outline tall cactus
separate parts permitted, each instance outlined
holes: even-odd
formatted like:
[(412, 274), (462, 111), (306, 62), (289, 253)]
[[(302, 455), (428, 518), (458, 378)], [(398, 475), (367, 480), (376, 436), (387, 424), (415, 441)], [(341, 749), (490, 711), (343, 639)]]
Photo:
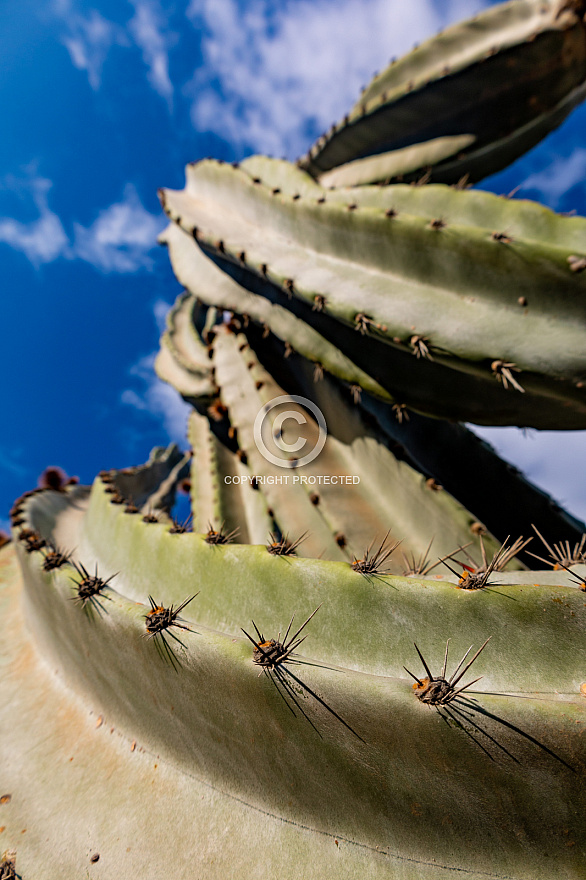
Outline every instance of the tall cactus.
[[(434, 181), (451, 181), (464, 172), (476, 180), (512, 160), (559, 121), (582, 96), (584, 4), (514, 0), (428, 42), (374, 80), (359, 107), (298, 165), (252, 156), (236, 168), (208, 160), (188, 167), (185, 191), (160, 193), (170, 224), (161, 237), (183, 290), (169, 314), (155, 370), (189, 402), (188, 453), (157, 447), (143, 466), (101, 472), (91, 487), (58, 485), (27, 493), (13, 505), (13, 543), (0, 549), (3, 782), (0, 810), (1, 878), (220, 877), (274, 873), (286, 878), (332, 878), (578, 880), (586, 871), (585, 698), (586, 527), (502, 461), (460, 421), (583, 429), (586, 419), (583, 352), (586, 219), (559, 217), (541, 206), (447, 185), (353, 185), (430, 170)], [(179, 520), (174, 495), (189, 481), (192, 517)], [(306, 443), (322, 449), (313, 460), (300, 452), (298, 424)], [(509, 100), (512, 110), (495, 121), (494, 100)]]

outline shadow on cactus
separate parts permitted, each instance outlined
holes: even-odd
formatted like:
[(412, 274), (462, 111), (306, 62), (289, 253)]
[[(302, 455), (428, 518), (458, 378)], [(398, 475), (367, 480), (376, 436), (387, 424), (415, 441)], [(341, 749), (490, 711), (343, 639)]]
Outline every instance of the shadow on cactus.
[[(4, 875), (40, 878), (194, 876), (210, 878), (276, 873), (285, 878), (393, 878), (397, 880), (582, 878), (585, 870), (585, 528), (463, 426), (471, 423), (567, 429), (586, 428), (586, 218), (559, 216), (540, 205), (468, 189), (468, 185), (509, 164), (559, 124), (586, 93), (585, 4), (555, 0), (513, 0), (437, 35), (375, 77), (355, 107), (295, 164), (254, 155), (236, 166), (209, 160), (188, 165), (185, 190), (160, 192), (170, 224), (161, 236), (183, 290), (168, 315), (155, 370), (189, 402), (189, 452), (157, 447), (143, 466), (101, 471), (90, 488), (65, 480), (58, 468), (13, 505), (12, 540), (1, 548), (3, 771), (8, 799), (0, 798)], [(317, 608), (295, 632), (270, 638), (242, 630), (255, 619), (274, 632), (293, 610)], [(462, 660), (448, 678), (448, 643)], [(533, 530), (545, 549), (539, 554), (526, 549)], [(410, 671), (414, 644), (426, 674)], [(189, 517), (175, 497), (189, 492)]]

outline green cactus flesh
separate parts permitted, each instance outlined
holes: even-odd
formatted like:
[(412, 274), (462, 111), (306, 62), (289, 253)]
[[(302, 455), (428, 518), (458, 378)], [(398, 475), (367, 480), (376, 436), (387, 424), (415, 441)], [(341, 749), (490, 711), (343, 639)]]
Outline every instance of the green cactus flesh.
[[(537, 204), (507, 202), (485, 193), (459, 192), (446, 187), (432, 187), (434, 214), (421, 212), (418, 189), (393, 187), (380, 191), (378, 205), (329, 199), (291, 198), (249, 176), (246, 171), (208, 161), (187, 168), (187, 187), (182, 193), (165, 191), (163, 200), (168, 216), (190, 236), (196, 231), (198, 245), (241, 285), (289, 309), (319, 331), (397, 399), (414, 409), (434, 415), (483, 423), (575, 428), (584, 426), (586, 419), (582, 347), (584, 274), (573, 270), (574, 249), (584, 251), (585, 219), (558, 217)], [(489, 221), (500, 216), (500, 227), (480, 226), (484, 219), (479, 206), (488, 203)], [(403, 205), (385, 208), (379, 203), (383, 197), (394, 206), (402, 197)], [(188, 275), (187, 255), (183, 253), (181, 272)], [(324, 306), (315, 311), (316, 297)]]
[[(209, 160), (188, 165), (186, 189), (159, 193), (171, 223), (161, 236), (183, 291), (170, 311), (155, 367), (189, 404), (188, 451), (157, 446), (143, 466), (101, 471), (92, 485), (27, 491), (12, 507), (12, 541), (0, 547), (2, 769), (0, 878), (31, 880), (263, 877), (410, 880), (583, 880), (585, 873), (586, 527), (504, 462), (460, 422), (565, 429), (585, 428), (586, 218), (558, 216), (540, 205), (468, 190), (466, 184), (507, 165), (556, 126), (584, 96), (586, 64), (584, 0), (512, 0), (437, 36), (375, 78), (352, 113), (296, 165), (255, 155), (233, 166)], [(293, 419), (319, 455), (303, 457)], [(180, 520), (181, 491), (190, 495), (191, 516)], [(286, 419), (274, 407), (280, 397), (287, 405)], [(535, 556), (550, 567), (535, 572)]]
[[(498, 586), (467, 592), (446, 579), (364, 578), (345, 563), (271, 556), (263, 546), (210, 545), (197, 533), (173, 535), (163, 523), (150, 524), (114, 505), (99, 478), (92, 488), (38, 494), (24, 504), (25, 525), (72, 553), (72, 561), (106, 578), (118, 571), (93, 610), (72, 599), (79, 576), (70, 563), (45, 573), (42, 552), (27, 553), (16, 529), (15, 544), (0, 551), (4, 621), (2, 703), (10, 708), (6, 779), (12, 798), (2, 809), (9, 844), (26, 828), (17, 863), (23, 877), (79, 876), (95, 850), (100, 856), (91, 876), (143, 876), (162, 871), (214, 878), (234, 869), (258, 872), (269, 864), (284, 876), (343, 877), (443, 878), (448, 877), (579, 878), (584, 851), (583, 722), (580, 657), (584, 636), (584, 593), (568, 572), (528, 573), (534, 583), (519, 582), (522, 573), (500, 573)], [(277, 638), (295, 611), (300, 623), (323, 602), (306, 629), (307, 639), (295, 662), (259, 675), (247, 637), (253, 619), (266, 638)], [(448, 679), (471, 643), (476, 652), (490, 635), (491, 640), (457, 686), (483, 679), (445, 703), (426, 705), (418, 698), (405, 666), (423, 683), (427, 675), (412, 645), (415, 640), (434, 677), (439, 678), (449, 638)], [(181, 645), (170, 639), (173, 663), (145, 629), (149, 595), (167, 609), (200, 592), (181, 614), (186, 629), (175, 629)], [(61, 820), (65, 798), (71, 820)]]
[(555, 0), (514, 0), (488, 9), (469, 20), (443, 31), (391, 65), (373, 79), (349, 114), (317, 141), (300, 164), (326, 185), (350, 185), (413, 178), (427, 172), (435, 182), (453, 183), (465, 175), (472, 182), (503, 169), (557, 127), (586, 94), (586, 51), (583, 3)]

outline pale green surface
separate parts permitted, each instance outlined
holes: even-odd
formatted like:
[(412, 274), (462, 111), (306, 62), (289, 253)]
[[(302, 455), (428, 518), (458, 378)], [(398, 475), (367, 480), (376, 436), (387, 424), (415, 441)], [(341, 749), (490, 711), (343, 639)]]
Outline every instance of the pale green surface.
[[(499, 585), (483, 591), (464, 591), (447, 582), (433, 578), (426, 581), (392, 576), (366, 579), (345, 564), (318, 560), (272, 557), (263, 546), (210, 546), (196, 534), (170, 535), (164, 525), (147, 526), (118, 510), (96, 482), (87, 515), (69, 539), (87, 565), (98, 559), (104, 576), (121, 571), (115, 587), (133, 600), (144, 601), (158, 584), (162, 601), (178, 603), (201, 588), (196, 620), (237, 637), (253, 618), (261, 628), (285, 629), (293, 612), (302, 620), (322, 602), (324, 606), (310, 624), (312, 657), (368, 673), (403, 676), (402, 666), (413, 662), (413, 640), (432, 656), (433, 663), (440, 664), (446, 640), (452, 637), (454, 654), (491, 637), (491, 644), (476, 662), (486, 690), (575, 693), (586, 678), (583, 649), (586, 626), (586, 594), (569, 583), (569, 575), (558, 571), (556, 586), (537, 587), (539, 572), (527, 572), (527, 583), (521, 586), (517, 573), (494, 575)], [(167, 573), (171, 564), (176, 574), (170, 583)], [(545, 581), (551, 583), (551, 572), (546, 572)]]
[[(268, 264), (270, 277), (280, 284), (292, 277), (297, 291), (312, 304), (315, 293), (326, 294), (329, 312), (351, 323), (359, 309), (388, 326), (387, 335), (406, 339), (416, 332), (429, 337), (433, 344), (461, 357), (510, 359), (527, 370), (551, 370), (555, 375), (583, 371), (581, 343), (585, 319), (584, 279), (571, 272), (567, 264), (568, 248), (516, 239), (511, 246), (493, 241), (487, 229), (451, 222), (449, 208), (477, 195), (443, 188), (445, 212), (437, 212), (447, 223), (446, 229), (432, 230), (426, 217), (400, 211), (390, 222), (382, 210), (361, 205), (357, 211), (329, 200), (322, 204), (270, 195), (261, 185), (254, 185), (244, 173), (209, 161), (188, 169), (188, 188), (182, 193), (167, 191), (167, 208), (188, 232), (194, 224), (211, 243), (221, 239), (228, 253), (246, 252), (249, 265)], [(526, 312), (518, 306), (517, 297), (526, 293), (531, 306)], [(550, 213), (546, 219), (565, 220)], [(533, 339), (540, 338), (542, 345), (534, 346)], [(555, 302), (550, 296), (555, 284)], [(586, 222), (579, 218), (582, 232)]]
[[(563, 0), (516, 0), (493, 7), (436, 35), (376, 75), (347, 116), (318, 139), (300, 163), (316, 176), (347, 163), (374, 160), (387, 151), (410, 147), (416, 152), (425, 148), (422, 143), (441, 136), (472, 135), (480, 148), (466, 152), (465, 146), (454, 162), (444, 162), (431, 156), (414, 169), (413, 155), (397, 156), (393, 174), (416, 175), (430, 166), (435, 181), (453, 183), (466, 173), (474, 182), (507, 166), (560, 124), (574, 106), (583, 99), (586, 59), (581, 11)], [(499, 111), (506, 106), (506, 117)]]
[[(488, 202), (503, 219), (507, 209), (529, 236), (504, 243), (494, 240), (488, 226), (477, 226), (487, 195), (431, 187), (446, 211), (431, 216), (445, 221), (445, 228), (434, 229), (426, 214), (412, 214), (397, 205), (398, 215), (389, 219), (370, 187), (361, 200), (293, 198), (285, 191), (274, 195), (269, 185), (255, 183), (246, 171), (206, 160), (187, 169), (187, 188), (182, 192), (165, 192), (165, 207), (169, 216), (189, 234), (197, 226), (199, 243), (226, 270), (266, 297), (274, 298), (259, 269), (266, 264), (268, 280), (282, 288), (293, 280), (293, 311), (303, 303), (306, 323), (320, 325), (312, 308), (316, 294), (325, 297), (325, 313), (352, 328), (359, 312), (372, 319), (371, 333), (389, 344), (376, 378), (389, 391), (415, 410), (483, 423), (528, 425), (559, 428), (582, 427), (586, 418), (585, 394), (574, 383), (584, 378), (583, 337), (586, 321), (585, 276), (572, 272), (567, 261), (572, 252), (555, 241), (565, 227), (570, 236), (586, 229), (584, 218), (561, 218), (546, 210), (491, 197)], [(489, 367), (492, 359), (515, 363), (525, 394), (499, 386)], [(333, 322), (328, 333), (344, 354), (364, 365), (364, 342), (355, 336), (340, 342)], [(413, 364), (409, 340), (414, 334), (426, 339), (435, 361)], [(416, 209), (421, 199), (416, 187), (390, 187), (397, 195)], [(549, 224), (557, 234), (542, 242)], [(505, 225), (492, 231), (514, 235)], [(451, 205), (459, 213), (456, 222), (450, 216)], [(407, 383), (408, 370), (417, 378)], [(237, 258), (244, 251), (245, 266)]]
[[(293, 668), (366, 740), (363, 743), (310, 697), (300, 698), (319, 734), (301, 717), (293, 717), (265, 676), (259, 678), (243, 635), (236, 637), (207, 629), (209, 594), (218, 591), (218, 554), (259, 557), (260, 548), (208, 548), (195, 536), (171, 536), (109, 506), (104, 512), (127, 531), (125, 567), (104, 603), (106, 614), (87, 616), (71, 599), (70, 568), (44, 575), (41, 554), (22, 555), (27, 593), (21, 610), (13, 590), (19, 586), (11, 547), (0, 556), (5, 567), (2, 704), (9, 709), (8, 774), (3, 777), (14, 798), (6, 809), (6, 845), (16, 845), (19, 869), (25, 878), (77, 878), (86, 867), (91, 878), (133, 877), (162, 871), (180, 878), (255, 875), (269, 869), (291, 879), (364, 876), (419, 880), (455, 876), (550, 880), (553, 864), (558, 878), (580, 878), (583, 850), (579, 776), (510, 725), (518, 727), (578, 769), (583, 756), (584, 698), (542, 693), (538, 700), (488, 695), (472, 696), (473, 719), (486, 733), (476, 733), (495, 760), (490, 760), (464, 731), (445, 724), (435, 711), (418, 703), (403, 672), (392, 673), (396, 654), (419, 672), (414, 650), (397, 638), (386, 638), (387, 669), (373, 677), (334, 666), (328, 642), (337, 641), (340, 657), (349, 657), (364, 625), (371, 646), (378, 640), (365, 611), (371, 602), (377, 609), (383, 594), (379, 585), (352, 578), (361, 620), (348, 607), (344, 578), (336, 578), (337, 601), (352, 620), (353, 630), (342, 631), (327, 601), (327, 571), (341, 571), (339, 564), (311, 563), (326, 573), (326, 580), (314, 579), (311, 598), (326, 598), (326, 607), (312, 620), (304, 656), (329, 655), (326, 668), (312, 665)], [(168, 602), (169, 591), (195, 590), (186, 564), (189, 555), (200, 569), (200, 593), (185, 614), (197, 633), (180, 633), (187, 650), (177, 649), (183, 666), (177, 674), (144, 637), (145, 606), (131, 602), (133, 574), (139, 576), (128, 536), (141, 533), (156, 552), (151, 558), (143, 549), (143, 589)], [(307, 562), (267, 559), (281, 565), (277, 586), (290, 610), (292, 575), (298, 583)], [(491, 666), (507, 662), (497, 638), (474, 665), (489, 691)], [(418, 621), (416, 637), (434, 669), (441, 663), (443, 634), (432, 624), (434, 650)], [(173, 589), (154, 567), (155, 558), (163, 565), (161, 537), (175, 542)], [(278, 626), (266, 595), (253, 613), (267, 634)], [(404, 603), (417, 584), (385, 586), (385, 605)], [(451, 669), (474, 636), (457, 634), (453, 639)], [(254, 565), (257, 594), (269, 572), (269, 565)], [(82, 513), (75, 511), (66, 525), (71, 537), (79, 526)], [(114, 546), (94, 521), (93, 531), (108, 550)], [(239, 603), (251, 595), (243, 577), (238, 580)], [(100, 851), (100, 863), (89, 867), (89, 854)], [(210, 551), (204, 565), (198, 549)]]
[(320, 184), (325, 187), (336, 187), (357, 186), (387, 181), (400, 175), (407, 174), (448, 160), (475, 141), (475, 136), (463, 134), (456, 137), (436, 138), (430, 141), (352, 161), (326, 172), (319, 177)]

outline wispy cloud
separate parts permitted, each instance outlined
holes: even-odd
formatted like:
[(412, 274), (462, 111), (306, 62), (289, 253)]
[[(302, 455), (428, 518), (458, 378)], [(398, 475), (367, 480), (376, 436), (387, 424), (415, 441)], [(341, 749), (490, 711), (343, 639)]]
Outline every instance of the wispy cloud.
[(184, 447), (186, 442), (187, 421), (191, 408), (180, 396), (174, 388), (158, 378), (154, 372), (154, 362), (156, 355), (152, 354), (141, 359), (131, 370), (131, 375), (138, 380), (141, 387), (139, 393), (134, 389), (125, 389), (121, 396), (121, 402), (151, 417), (157, 423), (163, 422), (164, 427), (170, 440), (176, 442)]
[(101, 87), (102, 69), (112, 49), (116, 46), (129, 49), (139, 49), (147, 69), (147, 79), (151, 86), (167, 103), (172, 110), (173, 87), (169, 74), (169, 49), (178, 41), (178, 36), (169, 29), (167, 17), (158, 0), (128, 0), (134, 8), (133, 16), (123, 25), (104, 18), (97, 9), (90, 9), (85, 15), (78, 11), (76, 0), (53, 0), (53, 11), (63, 24), (64, 30), (60, 40), (68, 51), (73, 65), (78, 69), (86, 72), (91, 88), (96, 91)]
[(107, 20), (94, 8), (85, 16), (77, 12), (70, 0), (57, 0), (53, 7), (55, 11), (63, 20), (66, 25), (66, 31), (60, 39), (68, 51), (73, 64), (78, 70), (86, 71), (90, 85), (95, 91), (100, 87), (102, 68), (108, 54), (114, 45), (124, 46), (129, 44), (123, 28), (113, 22)]
[(37, 267), (41, 264), (51, 262), (67, 253), (69, 241), (60, 219), (48, 206), (48, 192), (52, 185), (50, 181), (40, 176), (28, 176), (23, 179), (8, 176), (3, 183), (3, 188), (12, 190), (24, 198), (32, 201), (38, 212), (38, 219), (25, 223), (10, 217), (0, 218), (0, 241), (25, 254), (31, 263)]
[(164, 218), (149, 213), (144, 207), (133, 185), (129, 183), (125, 188), (123, 201), (111, 205), (100, 213), (92, 225), (86, 228), (78, 223), (74, 223), (74, 236), (73, 255), (90, 263), (103, 272), (127, 273), (150, 268), (153, 264), (148, 252), (155, 246), (157, 236), (166, 224)]
[(547, 204), (554, 208), (558, 207), (563, 198), (575, 187), (579, 186), (586, 192), (586, 148), (576, 147), (568, 157), (555, 157), (551, 163), (543, 170), (532, 174), (522, 183), (521, 191), (536, 191)]
[(29, 472), (29, 468), (22, 464), (22, 462), (18, 460), (18, 455), (11, 451), (8, 451), (4, 448), (0, 447), (0, 469), (6, 473), (8, 473), (14, 477), (23, 477)]
[(78, 259), (89, 263), (102, 272), (130, 273), (150, 269), (152, 265), (151, 250), (156, 247), (158, 235), (167, 223), (161, 215), (150, 213), (143, 205), (134, 186), (127, 183), (122, 200), (104, 208), (90, 226), (86, 227), (77, 222), (73, 222), (73, 236), (68, 235), (59, 216), (49, 208), (48, 193), (52, 185), (51, 181), (29, 172), (23, 179), (9, 176), (0, 182), (0, 189), (9, 189), (36, 207), (38, 214), (36, 219), (26, 222), (10, 217), (0, 218), (0, 241), (23, 253), (35, 267), (52, 262), (62, 257), (71, 260)]
[(186, 88), (186, 94), (192, 98), (191, 120), (198, 130), (211, 131), (239, 146), (244, 151), (249, 148), (292, 158), (308, 147), (310, 134), (316, 126), (323, 129), (339, 119), (356, 100), (361, 86), (371, 79), (374, 66), (382, 69), (393, 55), (399, 55), (410, 48), (414, 40), (421, 40), (463, 15), (470, 16), (488, 4), (482, 0), (444, 0), (440, 5), (428, 0), (406, 3), (402, 0), (296, 0), (277, 7), (268, 0), (250, 0), (244, 7), (236, 0), (191, 0), (186, 14), (194, 26), (203, 33), (201, 46), (204, 62)]
[(130, 0), (135, 10), (135, 14), (128, 24), (128, 29), (136, 45), (141, 49), (143, 60), (148, 69), (147, 77), (150, 83), (157, 93), (166, 100), (170, 111), (172, 107), (173, 88), (169, 75), (169, 65), (168, 50), (177, 40), (177, 36), (168, 30), (167, 21), (157, 0)]
[(491, 428), (472, 425), (473, 431), (492, 444), (502, 457), (518, 467), (531, 481), (550, 494), (562, 505), (576, 516), (586, 521), (586, 473), (584, 469), (585, 437), (582, 431), (531, 431), (525, 432), (516, 428)]

